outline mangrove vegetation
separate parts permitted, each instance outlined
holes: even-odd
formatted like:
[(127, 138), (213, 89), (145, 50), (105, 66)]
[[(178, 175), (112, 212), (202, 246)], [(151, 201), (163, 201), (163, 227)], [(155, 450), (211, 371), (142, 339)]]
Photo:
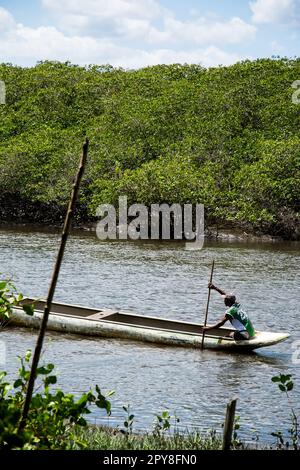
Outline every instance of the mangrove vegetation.
[(82, 67), (70, 63), (40, 62), (34, 67), (24, 68), (10, 64), (0, 64), (0, 78), (6, 85), (6, 104), (0, 105), (0, 217), (1, 221), (53, 223), (60, 224), (65, 211), (82, 139), (87, 134), (90, 139), (90, 156), (76, 216), (80, 224), (94, 219), (97, 206), (101, 203), (117, 203), (119, 195), (127, 195), (129, 203), (204, 203), (207, 225), (240, 227), (253, 232), (277, 235), (287, 239), (300, 239), (299, 203), (300, 199), (300, 105), (295, 97), (299, 90), (292, 87), (300, 77), (300, 59), (277, 58), (242, 62), (231, 66), (206, 69), (199, 65), (159, 65), (138, 70), (124, 70), (107, 65)]

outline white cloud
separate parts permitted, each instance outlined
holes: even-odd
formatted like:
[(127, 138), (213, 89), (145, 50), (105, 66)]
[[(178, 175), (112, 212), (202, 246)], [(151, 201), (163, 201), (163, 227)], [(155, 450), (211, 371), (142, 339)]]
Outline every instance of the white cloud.
[(41, 60), (61, 60), (63, 61), (70, 60), (76, 63), (86, 64), (94, 60), (108, 62), (109, 58), (114, 59), (117, 49), (111, 41), (102, 39), (100, 42), (91, 37), (67, 36), (54, 27), (45, 27), (31, 28), (18, 24), (15, 28), (7, 31), (0, 42), (0, 55), (2, 59), (10, 61), (12, 57), (19, 62), (30, 60), (34, 61)]
[[(86, 0), (83, 4), (83, 0), (43, 0), (44, 5), (56, 12), (61, 12), (64, 24), (64, 29), (54, 26), (29, 27), (15, 21), (12, 15), (5, 9), (0, 6), (0, 60), (14, 62), (23, 65), (31, 65), (40, 60), (51, 60), (68, 61), (83, 65), (91, 63), (101, 64), (108, 63), (126, 68), (133, 68), (164, 63), (200, 63), (205, 66), (228, 65), (240, 60), (239, 54), (226, 52), (220, 44), (244, 42), (252, 38), (256, 30), (255, 26), (247, 24), (238, 17), (223, 22), (210, 18), (198, 17), (186, 22), (177, 20), (170, 11), (161, 8), (158, 2), (154, 0), (111, 0), (104, 14), (99, 6), (104, 1)], [(114, 28), (100, 28), (100, 20), (105, 22), (109, 19), (114, 22)], [(153, 22), (157, 17), (160, 21), (161, 29)], [(114, 17), (117, 7), (125, 13), (123, 17), (119, 11)], [(96, 26), (95, 17), (98, 22)]]
[(258, 0), (249, 3), (253, 14), (252, 18), (255, 23), (289, 23), (294, 21), (298, 15), (297, 10), (299, 7), (299, 0)]
[(42, 0), (43, 5), (53, 14), (60, 28), (68, 32), (85, 32), (92, 31), (93, 34), (101, 34), (103, 28), (115, 30), (123, 19), (126, 21), (135, 20), (147, 20), (147, 22), (164, 14), (166, 10), (155, 0), (60, 0)]
[(43, 5), (50, 10), (60, 14), (69, 13), (82, 15), (82, 11), (90, 17), (97, 17), (100, 19), (114, 18), (123, 16), (137, 18), (152, 18), (161, 14), (164, 9), (161, 6), (158, 1), (154, 0), (42, 0)]
[[(159, 2), (154, 0), (43, 0), (43, 5), (54, 14), (59, 26), (68, 33), (87, 34), (97, 37), (107, 36), (112, 37), (120, 37), (126, 40), (141, 40), (148, 44), (155, 44), (167, 46), (178, 43), (188, 43), (196, 45), (215, 44), (232, 44), (253, 39), (256, 32), (256, 27), (236, 17), (226, 21), (219, 21), (210, 16), (206, 18), (198, 15), (189, 21), (181, 21), (175, 18), (173, 12), (161, 6)], [(156, 25), (159, 20), (161, 28)]]
[(143, 66), (161, 64), (186, 63), (199, 63), (205, 67), (209, 67), (221, 65), (229, 65), (235, 63), (240, 60), (239, 54), (228, 53), (214, 46), (211, 46), (203, 49), (181, 50), (163, 49), (159, 49), (148, 52), (146, 51), (137, 50), (131, 51), (131, 56), (126, 55), (119, 58), (121, 66), (132, 68), (135, 68)]
[(0, 34), (9, 30), (15, 26), (15, 22), (13, 17), (7, 10), (0, 6)]
[(283, 53), (284, 49), (284, 47), (279, 43), (275, 40), (273, 40), (272, 42), (271, 40), (270, 46), (273, 53), (279, 55)]
[[(226, 22), (214, 21), (210, 21), (203, 17), (197, 19), (193, 21), (189, 21), (183, 22), (171, 17), (165, 18), (165, 32), (166, 40), (173, 42), (188, 42), (196, 44), (206, 44), (211, 43), (223, 44), (225, 43), (230, 44), (239, 43), (243, 41), (250, 40), (255, 36), (256, 31), (256, 27), (245, 22), (239, 18), (235, 17)], [(159, 35), (156, 40), (161, 40)], [(152, 38), (153, 42), (156, 38)]]
[(256, 32), (256, 27), (246, 23), (239, 18), (235, 17), (226, 22), (213, 21), (209, 21), (205, 18), (198, 18), (194, 21), (188, 21), (184, 22), (176, 19), (172, 16), (164, 17), (163, 26), (161, 30), (151, 25), (150, 21), (144, 20), (120, 19), (117, 30), (118, 33), (128, 39), (141, 39), (146, 43), (152, 45), (178, 45), (182, 44), (195, 46), (211, 44), (237, 44), (243, 42), (252, 40)]
[(0, 35), (0, 55), (3, 61), (13, 61), (24, 64), (46, 59), (64, 61), (69, 60), (74, 63), (81, 64), (95, 63), (99, 64), (110, 63), (115, 66), (121, 66), (125, 68), (135, 68), (162, 63), (168, 64), (173, 63), (200, 63), (206, 66), (215, 66), (221, 64), (225, 65), (233, 63), (239, 60), (238, 55), (225, 52), (213, 45), (206, 48), (181, 50), (176, 50), (159, 48), (149, 51), (117, 44), (109, 39), (101, 39), (78, 35), (68, 36), (54, 27), (45, 27), (31, 28), (12, 22), (10, 28)]

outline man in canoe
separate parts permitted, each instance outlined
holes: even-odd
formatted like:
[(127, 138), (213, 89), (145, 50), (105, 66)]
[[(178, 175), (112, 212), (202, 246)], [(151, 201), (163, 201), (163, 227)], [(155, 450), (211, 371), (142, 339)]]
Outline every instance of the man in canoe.
[(232, 325), (236, 330), (236, 331), (230, 333), (230, 336), (237, 340), (249, 340), (255, 336), (255, 331), (253, 326), (248, 316), (242, 309), (240, 305), (236, 300), (235, 295), (231, 294), (227, 294), (222, 290), (215, 286), (211, 283), (209, 283), (208, 288), (216, 291), (220, 293), (222, 297), (227, 308), (224, 316), (216, 325), (203, 327), (203, 331), (207, 331), (211, 329), (218, 328), (224, 325), (226, 321), (230, 321)]

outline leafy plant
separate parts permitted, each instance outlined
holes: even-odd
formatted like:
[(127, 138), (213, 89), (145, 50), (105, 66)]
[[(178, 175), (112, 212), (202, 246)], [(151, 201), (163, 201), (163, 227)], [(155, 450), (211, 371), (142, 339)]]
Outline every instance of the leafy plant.
[(164, 436), (165, 432), (170, 430), (171, 425), (170, 420), (171, 422), (171, 417), (169, 413), (170, 412), (166, 410), (161, 413), (162, 414), (157, 414), (154, 421), (153, 432), (154, 435), (159, 436)]
[[(299, 441), (300, 435), (298, 418), (295, 410), (292, 404), (290, 399), (289, 392), (293, 390), (294, 384), (291, 374), (280, 374), (277, 376), (273, 376), (271, 380), (278, 385), (280, 391), (285, 394), (290, 407), (291, 413), (290, 420), (291, 418), (291, 425), (288, 431), (290, 437), (290, 441), (285, 442), (287, 449), (291, 444), (294, 450), (299, 450)], [(284, 439), (282, 431), (277, 431), (272, 433), (272, 437), (273, 436), (277, 438), (277, 445), (281, 448), (284, 444)]]
[(240, 428), (240, 416), (235, 416), (234, 423), (233, 431), (232, 444), (233, 448), (243, 448), (243, 444), (238, 435), (238, 431)]
[[(17, 291), (14, 285), (11, 280), (0, 280), (0, 327), (3, 327), (8, 321), (13, 311), (13, 307), (20, 304), (23, 299), (23, 295)], [(32, 316), (34, 312), (34, 304), (27, 303), (22, 305), (24, 312), (28, 315)]]
[[(53, 374), (54, 364), (41, 365), (37, 370), (37, 389), (32, 398), (26, 428), (20, 432), (18, 428), (25, 397), (30, 371), (29, 365), (32, 352), (28, 351), (24, 358), (20, 357), (19, 375), (13, 384), (5, 381), (6, 372), (0, 373), (0, 449), (41, 449), (70, 448), (75, 440), (79, 447), (84, 447), (84, 443), (77, 441), (74, 432), (75, 426), (86, 426), (87, 422), (83, 416), (90, 413), (91, 404), (105, 411), (109, 415), (111, 411), (111, 404), (108, 398), (114, 392), (110, 392), (107, 396), (103, 395), (99, 387), (95, 386), (95, 391), (90, 390), (77, 399), (72, 394), (68, 394), (59, 389), (53, 392), (49, 389), (57, 382), (57, 377)], [(42, 391), (38, 391), (41, 387)]]
[(121, 430), (122, 433), (128, 435), (128, 436), (132, 435), (133, 430), (134, 414), (132, 414), (130, 410), (130, 406), (129, 404), (123, 406), (123, 410), (126, 412), (127, 416), (124, 422), (124, 426), (125, 430)]
[[(9, 319), (13, 309), (13, 306), (18, 304), (23, 298), (22, 294), (18, 293), (13, 283), (9, 280), (0, 280), (0, 327)], [(27, 314), (32, 315), (33, 313), (33, 307), (27, 304), (22, 307)]]

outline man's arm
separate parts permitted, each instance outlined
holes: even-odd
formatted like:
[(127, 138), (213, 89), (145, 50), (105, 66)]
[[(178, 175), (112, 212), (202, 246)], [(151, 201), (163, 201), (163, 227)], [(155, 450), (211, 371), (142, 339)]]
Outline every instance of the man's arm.
[(218, 328), (224, 325), (225, 323), (228, 319), (227, 315), (225, 315), (217, 324), (210, 326), (206, 326), (202, 328), (202, 331), (207, 331), (213, 329)]
[(209, 283), (208, 286), (209, 289), (215, 290), (222, 295), (226, 295), (226, 292), (212, 284), (213, 283)]

